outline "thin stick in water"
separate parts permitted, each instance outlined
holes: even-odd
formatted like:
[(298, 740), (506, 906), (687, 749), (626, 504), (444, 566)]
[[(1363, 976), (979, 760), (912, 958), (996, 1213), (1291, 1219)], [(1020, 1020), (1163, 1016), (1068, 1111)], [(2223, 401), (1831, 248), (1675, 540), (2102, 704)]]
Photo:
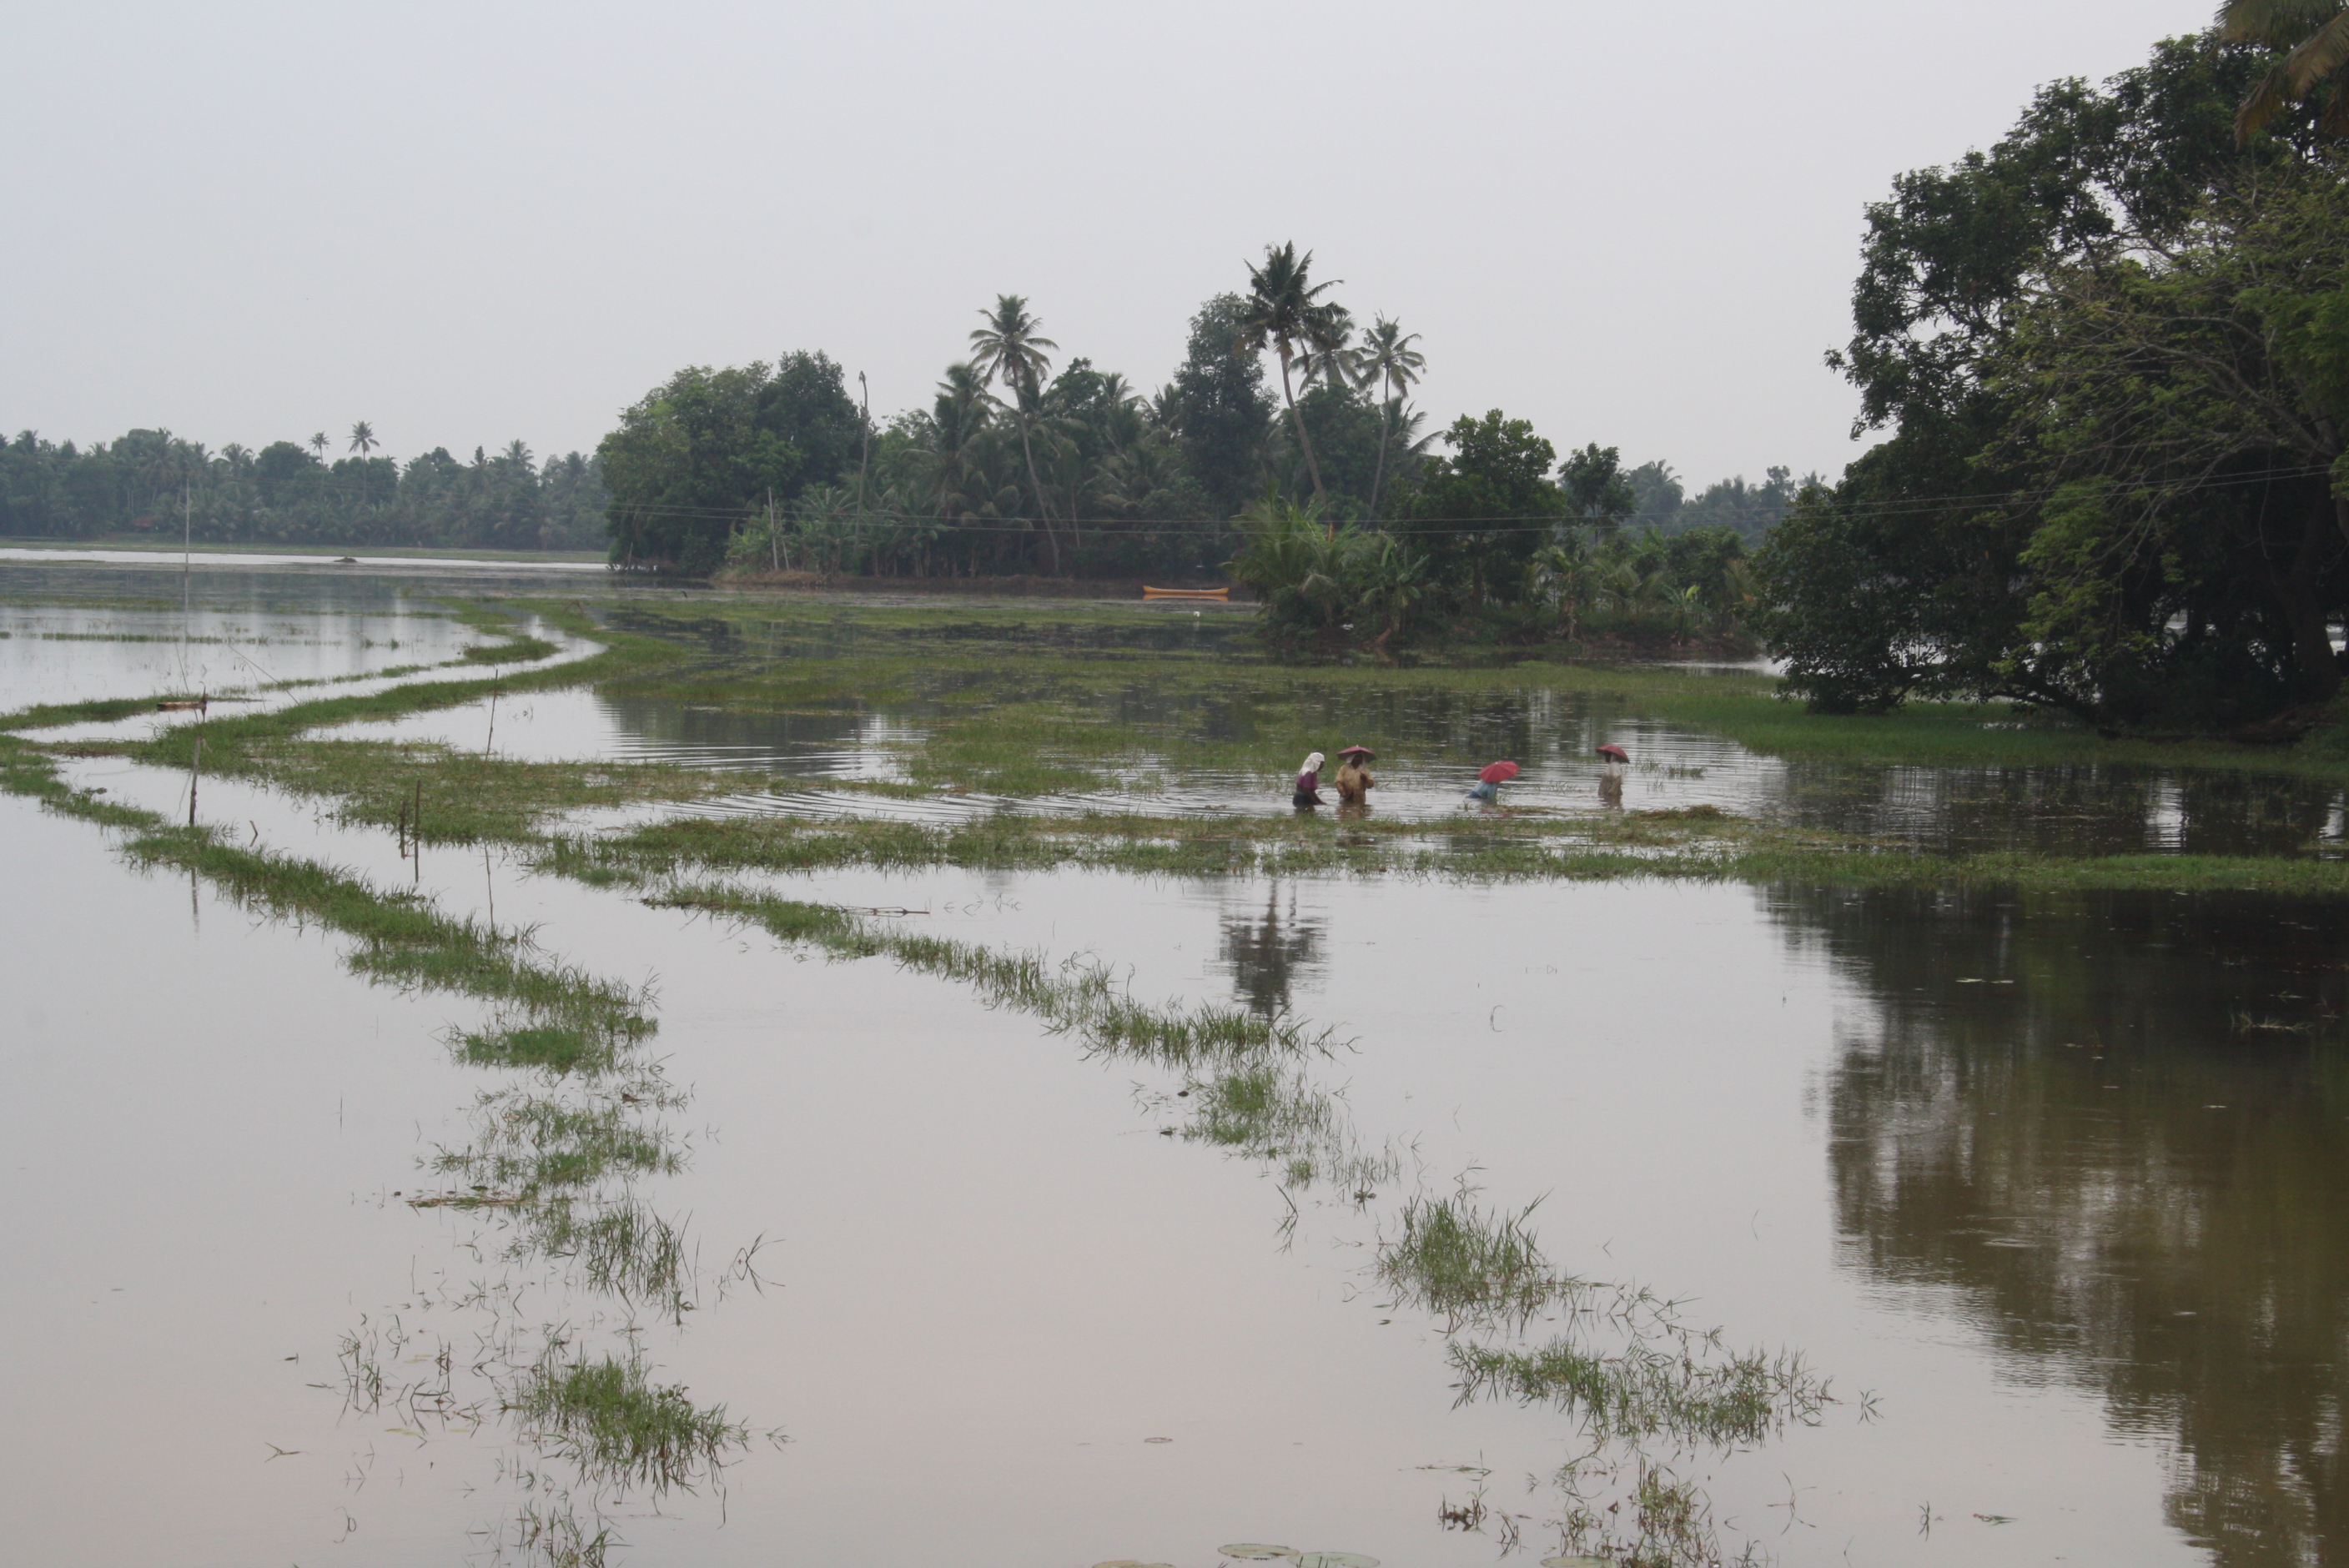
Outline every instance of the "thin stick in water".
[(191, 763), (188, 824), (191, 829), (197, 824), (197, 795), (200, 778), (201, 756), (202, 738), (200, 734), (195, 738)]

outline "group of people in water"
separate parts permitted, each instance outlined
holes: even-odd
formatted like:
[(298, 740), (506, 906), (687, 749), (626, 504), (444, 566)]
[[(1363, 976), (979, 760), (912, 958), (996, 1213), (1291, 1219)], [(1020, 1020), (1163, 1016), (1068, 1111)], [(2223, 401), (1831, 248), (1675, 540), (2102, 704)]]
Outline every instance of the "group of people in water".
[[(1341, 808), (1367, 806), (1369, 792), (1376, 781), (1366, 765), (1376, 757), (1371, 748), (1355, 744), (1340, 749), (1340, 767), (1333, 780)], [(1320, 794), (1320, 771), (1327, 759), (1322, 752), (1315, 751), (1306, 756), (1294, 783), (1292, 806), (1307, 810), (1329, 803)], [(1468, 799), (1487, 805), (1497, 804), (1499, 786), (1516, 776), (1521, 769), (1515, 761), (1503, 760), (1485, 765), (1468, 794)], [(1630, 761), (1628, 752), (1619, 745), (1608, 743), (1596, 748), (1603, 765), (1602, 796), (1609, 793), (1603, 786), (1612, 784), (1612, 799), (1619, 804), (1621, 770)]]
[[(1368, 792), (1376, 783), (1366, 764), (1376, 757), (1371, 748), (1358, 745), (1342, 748), (1339, 754), (1342, 763), (1333, 781), (1341, 805), (1360, 806), (1368, 804)], [(1323, 753), (1315, 750), (1305, 758), (1295, 783), (1292, 805), (1302, 808), (1328, 804), (1319, 795), (1319, 772), (1326, 760)]]

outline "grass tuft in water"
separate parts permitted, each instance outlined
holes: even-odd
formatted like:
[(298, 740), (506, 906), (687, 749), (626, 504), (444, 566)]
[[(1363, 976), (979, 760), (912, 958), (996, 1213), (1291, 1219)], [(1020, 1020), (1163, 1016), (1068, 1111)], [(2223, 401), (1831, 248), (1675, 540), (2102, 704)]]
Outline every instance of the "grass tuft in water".
[(1189, 1089), (1195, 1110), (1184, 1136), (1278, 1166), (1282, 1186), (1299, 1190), (1321, 1183), (1366, 1202), (1375, 1188), (1397, 1180), (1402, 1161), (1391, 1147), (1372, 1152), (1362, 1149), (1337, 1094), (1314, 1086), (1300, 1070), (1259, 1061), (1230, 1070)]
[(1480, 1398), (1553, 1404), (1576, 1415), (1587, 1435), (1596, 1441), (1640, 1441), (1663, 1435), (1680, 1443), (1759, 1443), (1789, 1423), (1816, 1424), (1827, 1399), (1826, 1383), (1807, 1369), (1799, 1353), (1732, 1352), (1723, 1349), (1717, 1336), (1668, 1328), (1665, 1333), (1633, 1335), (1618, 1353), (1603, 1356), (1574, 1336), (1561, 1336), (1527, 1351), (1455, 1342), (1448, 1349), (1461, 1404)]
[(539, 1444), (576, 1466), (584, 1479), (616, 1490), (639, 1486), (659, 1495), (673, 1490), (691, 1491), (698, 1480), (719, 1478), (730, 1452), (750, 1447), (752, 1435), (746, 1424), (729, 1420), (722, 1404), (701, 1408), (690, 1402), (683, 1387), (654, 1385), (641, 1359), (620, 1360), (608, 1355), (594, 1360), (542, 1365), (525, 1374), (506, 1402)]
[(611, 1033), (566, 1025), (550, 1024), (456, 1032), (452, 1043), (456, 1058), (464, 1065), (486, 1068), (530, 1068), (562, 1075), (591, 1076), (609, 1069), (614, 1065), (618, 1044)]
[(1540, 1200), (1516, 1212), (1481, 1210), (1464, 1194), (1438, 1198), (1414, 1197), (1404, 1206), (1401, 1236), (1381, 1243), (1375, 1267), (1376, 1275), (1401, 1301), (1444, 1317), (1456, 1326), (1464, 1322), (1523, 1324), (1554, 1305), (1581, 1302), (1595, 1290), (1589, 1282), (1555, 1274), (1526, 1222)]

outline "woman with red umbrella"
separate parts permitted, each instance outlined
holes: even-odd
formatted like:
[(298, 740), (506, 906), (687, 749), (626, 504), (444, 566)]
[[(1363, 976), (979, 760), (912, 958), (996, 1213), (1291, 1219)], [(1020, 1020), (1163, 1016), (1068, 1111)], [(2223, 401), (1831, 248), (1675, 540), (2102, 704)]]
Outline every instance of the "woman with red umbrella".
[(1496, 804), (1498, 785), (1516, 777), (1521, 769), (1515, 761), (1503, 760), (1492, 763), (1480, 770), (1479, 782), (1469, 790), (1468, 799), (1488, 805)]
[(1608, 743), (1597, 747), (1596, 753), (1602, 760), (1602, 774), (1599, 784), (1599, 798), (1602, 807), (1619, 808), (1622, 804), (1623, 777), (1629, 759), (1628, 752), (1619, 745)]

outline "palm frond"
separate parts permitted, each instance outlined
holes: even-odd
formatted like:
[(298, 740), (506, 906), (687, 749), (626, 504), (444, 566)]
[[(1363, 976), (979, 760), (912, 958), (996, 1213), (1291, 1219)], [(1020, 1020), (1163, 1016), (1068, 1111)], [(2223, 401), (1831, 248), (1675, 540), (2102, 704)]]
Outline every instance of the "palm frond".
[(2258, 42), (2279, 47), (2288, 47), (2342, 9), (2335, 0), (2225, 0), (2215, 17), (2220, 38), (2229, 42)]
[(2235, 134), (2238, 146), (2245, 145), (2280, 112), (2294, 101), (2284, 65), (2280, 63), (2263, 75), (2239, 107), (2235, 119)]
[(2299, 44), (2282, 64), (2295, 98), (2305, 98), (2321, 80), (2337, 72), (2349, 58), (2349, 9), (2342, 9)]

